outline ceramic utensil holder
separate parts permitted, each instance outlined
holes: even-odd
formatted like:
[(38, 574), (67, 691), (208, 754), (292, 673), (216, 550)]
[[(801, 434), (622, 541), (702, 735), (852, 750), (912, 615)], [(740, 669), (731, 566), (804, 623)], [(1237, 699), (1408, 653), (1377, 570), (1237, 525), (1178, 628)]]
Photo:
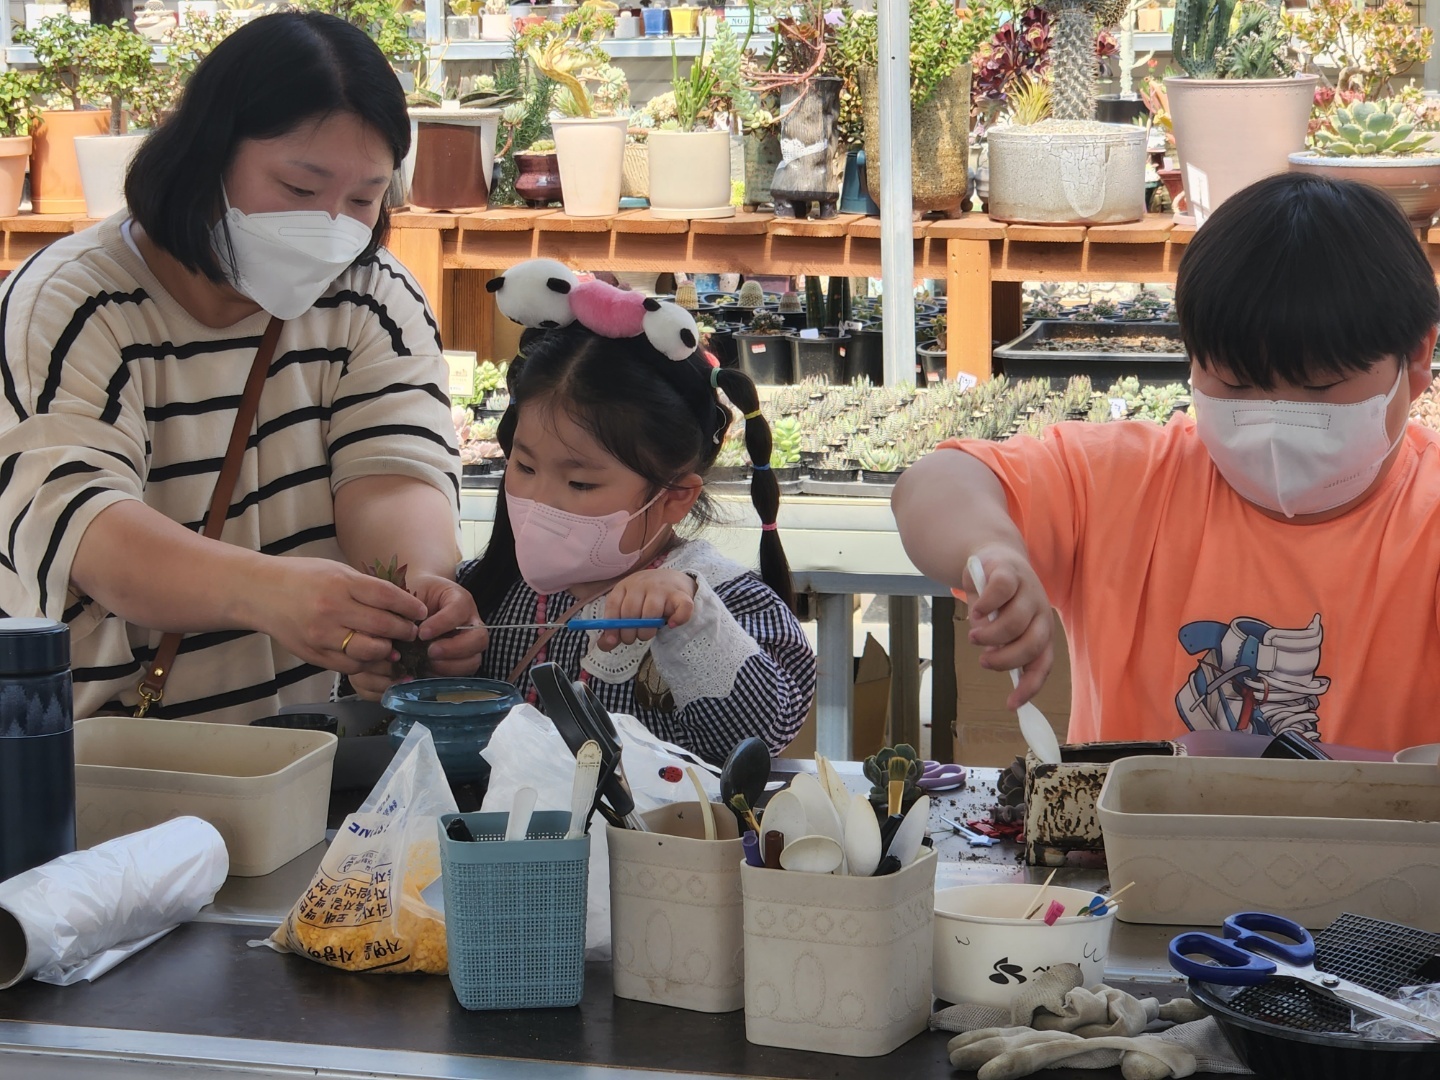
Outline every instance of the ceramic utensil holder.
[(927, 848), (915, 862), (898, 873), (882, 877), (832, 876), (743, 866), (746, 1037), (751, 1043), (856, 1057), (884, 1056), (926, 1029), (932, 1002), (935, 853)]
[(740, 870), (743, 854), (734, 817), (723, 805), (712, 806), (719, 839), (706, 842), (698, 802), (667, 806), (643, 815), (649, 832), (607, 827), (610, 874), (613, 985), (616, 997), (709, 1013), (731, 1012), (744, 1006), (744, 947)]

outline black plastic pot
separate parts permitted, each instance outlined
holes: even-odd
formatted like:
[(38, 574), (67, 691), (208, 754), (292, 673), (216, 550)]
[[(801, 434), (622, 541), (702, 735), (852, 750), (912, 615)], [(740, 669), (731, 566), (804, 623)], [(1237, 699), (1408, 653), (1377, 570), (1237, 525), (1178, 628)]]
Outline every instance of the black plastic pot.
[(736, 332), (735, 337), (739, 367), (758, 385), (787, 385), (793, 383), (793, 356), (791, 340), (788, 336), (775, 334), (759, 335), (743, 332)]
[(843, 469), (830, 469), (811, 467), (809, 471), (810, 478), (818, 482), (853, 482), (857, 480), (859, 470), (855, 468)]
[(738, 366), (738, 358), (737, 343), (735, 337), (736, 330), (729, 326), (719, 326), (711, 335), (709, 341), (709, 349), (720, 362), (723, 367), (732, 368)]
[(947, 379), (947, 351), (939, 346), (938, 342), (932, 340), (917, 347), (916, 356), (916, 378), (918, 386), (925, 386)]
[(862, 468), (861, 475), (863, 480), (869, 483), (893, 485), (903, 473), (904, 469), (893, 472), (879, 472)]
[(712, 466), (706, 475), (706, 481), (716, 483), (747, 483), (750, 478), (750, 469), (748, 465), (740, 466)]
[(1144, 102), (1138, 95), (1125, 96), (1117, 95), (1097, 95), (1095, 106), (1095, 119), (1102, 122), (1122, 124), (1130, 124), (1134, 121), (1146, 119), (1149, 114)]
[(808, 328), (808, 317), (803, 310), (798, 312), (784, 311), (777, 311), (786, 328), (794, 332)]
[(845, 361), (851, 339), (850, 334), (834, 329), (821, 330), (819, 337), (794, 336), (792, 340), (795, 381), (801, 381), (811, 378), (819, 378), (832, 385), (846, 382)]
[(462, 464), (462, 477), (476, 477), (486, 475), (491, 472), (491, 465), (489, 459), (485, 459), (479, 462)]
[(883, 331), (879, 324), (867, 324), (863, 329), (851, 331), (851, 341), (846, 353), (844, 369), (847, 382), (859, 377), (866, 377), (874, 387), (884, 384)]
[(778, 483), (797, 482), (801, 479), (801, 465), (795, 465), (772, 469), (775, 478)]

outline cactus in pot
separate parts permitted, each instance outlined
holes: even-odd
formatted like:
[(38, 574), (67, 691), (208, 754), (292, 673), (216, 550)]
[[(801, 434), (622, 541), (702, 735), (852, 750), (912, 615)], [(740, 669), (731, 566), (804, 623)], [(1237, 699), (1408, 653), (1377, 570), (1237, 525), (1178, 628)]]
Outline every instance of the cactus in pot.
[(694, 284), (688, 282), (677, 286), (674, 296), (674, 302), (680, 308), (693, 312), (697, 310), (699, 304), (697, 290)]
[(741, 286), (738, 297), (738, 307), (753, 311), (762, 307), (764, 303), (764, 296), (763, 289), (759, 282), (753, 281), (747, 281)]

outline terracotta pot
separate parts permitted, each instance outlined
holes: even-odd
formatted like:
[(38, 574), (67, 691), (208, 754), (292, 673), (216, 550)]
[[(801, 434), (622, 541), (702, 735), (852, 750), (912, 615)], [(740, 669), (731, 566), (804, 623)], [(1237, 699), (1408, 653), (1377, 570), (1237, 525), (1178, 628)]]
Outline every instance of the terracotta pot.
[(1299, 75), (1291, 78), (1256, 80), (1233, 79), (1203, 80), (1172, 76), (1165, 79), (1177, 150), (1188, 204), (1198, 226), (1227, 198), (1260, 179), (1289, 170), (1289, 155), (1303, 150), (1318, 75)]
[(436, 210), (484, 209), (487, 205), (499, 116), (499, 109), (416, 109), (410, 110), (412, 118), (417, 124), (414, 174), (410, 186), (410, 201), (416, 206)]
[(680, 132), (652, 131), (648, 136), (649, 160), (649, 199), (654, 217), (677, 219), (710, 219), (732, 217), (735, 209), (730, 203), (730, 137), (728, 131)]
[(1382, 190), (1398, 203), (1413, 225), (1419, 228), (1428, 228), (1440, 210), (1440, 156), (1420, 156), (1401, 158), (1327, 157), (1312, 150), (1291, 154), (1289, 159), (1291, 171), (1303, 172), (1333, 180), (1354, 180)]
[(1146, 130), (1139, 127), (1090, 121), (1046, 121), (1037, 124), (992, 129), (988, 134), (989, 184), (988, 212), (994, 220), (1042, 224), (1114, 224), (1140, 220), (1145, 211)]
[(543, 208), (553, 202), (562, 200), (563, 194), (557, 154), (551, 153), (527, 153), (517, 153), (514, 158), (518, 174), (515, 183), (515, 192), (533, 208)]
[(1178, 213), (1185, 213), (1188, 208), (1185, 202), (1182, 173), (1179, 168), (1157, 169), (1158, 176), (1165, 186), (1171, 202), (1172, 208)]
[(110, 115), (109, 110), (44, 110), (40, 122), (32, 131), (31, 174), (32, 205), (35, 212), (41, 214), (83, 214), (86, 208), (74, 142), (76, 136), (108, 134)]
[[(969, 194), (969, 129), (971, 69), (967, 63), (940, 82), (931, 97), (921, 106), (912, 108), (911, 148), (911, 185), (914, 212), (942, 211), (949, 216), (958, 216)], [(862, 68), (857, 76), (864, 117), (866, 161), (878, 164), (883, 159), (884, 141), (880, 126), (878, 72), (872, 68)], [(879, 167), (866, 169), (866, 179), (869, 195), (877, 204), (881, 202)]]
[[(837, 215), (846, 153), (838, 134), (839, 97), (843, 81), (834, 77), (818, 76), (799, 86), (787, 86), (782, 91), (780, 137), (783, 157), (771, 183), (771, 194), (777, 217), (807, 217), (813, 205), (821, 219)], [(786, 147), (791, 147), (789, 159), (784, 157)]]
[(626, 117), (556, 118), (551, 124), (558, 158), (566, 214), (575, 217), (600, 217), (612, 215), (618, 212), (625, 142), (628, 124)]
[(22, 196), (25, 175), (28, 168), (32, 141), (29, 136), (0, 138), (0, 217), (14, 216), (18, 212)]

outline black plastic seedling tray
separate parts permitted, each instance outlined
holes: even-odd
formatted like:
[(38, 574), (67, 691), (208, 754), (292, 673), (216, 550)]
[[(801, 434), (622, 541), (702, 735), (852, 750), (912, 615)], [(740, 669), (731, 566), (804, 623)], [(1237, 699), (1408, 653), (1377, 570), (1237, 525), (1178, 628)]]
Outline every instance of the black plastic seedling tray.
[[(1187, 380), (1191, 372), (1176, 323), (1138, 323), (1076, 322), (1065, 320), (1038, 320), (1018, 337), (995, 350), (994, 357), (1001, 362), (1005, 374), (1012, 379), (1035, 378), (1064, 379), (1077, 374), (1089, 375), (1097, 388), (1124, 377), (1135, 375), (1143, 385), (1160, 385)], [(1146, 337), (1161, 337), (1174, 342), (1173, 351), (1157, 352), (1124, 351), (1123, 342)], [(1114, 340), (1116, 347), (1109, 350), (1090, 348), (1041, 348), (1041, 342), (1085, 341), (1084, 339)]]

